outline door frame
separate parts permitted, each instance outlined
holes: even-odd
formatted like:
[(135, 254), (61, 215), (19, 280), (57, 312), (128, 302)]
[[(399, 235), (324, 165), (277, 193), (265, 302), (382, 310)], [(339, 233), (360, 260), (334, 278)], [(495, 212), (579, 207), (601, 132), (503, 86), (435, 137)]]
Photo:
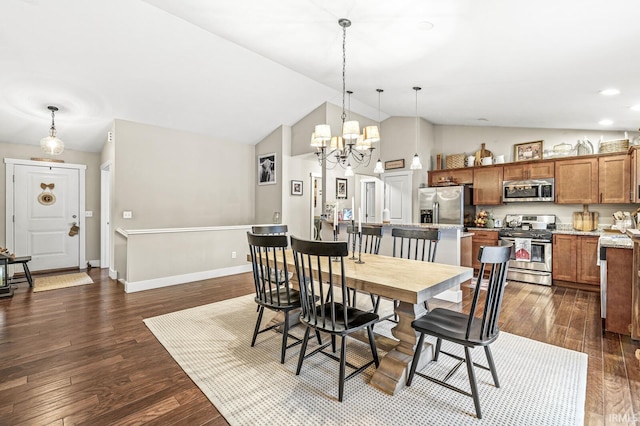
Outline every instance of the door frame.
[(110, 239), (111, 234), (110, 227), (111, 182), (111, 161), (107, 161), (101, 165), (101, 181), (100, 234), (100, 268), (110, 268), (111, 264)]
[(393, 177), (404, 177), (409, 188), (409, 191), (403, 194), (403, 199), (406, 195), (408, 202), (408, 209), (409, 217), (407, 218), (403, 216), (403, 221), (399, 224), (408, 224), (413, 223), (413, 171), (401, 171), (399, 172), (389, 172), (384, 174), (382, 179), (384, 183), (384, 204), (385, 208), (389, 208), (388, 201), (389, 194), (388, 193), (388, 186), (386, 182), (386, 178)]
[[(5, 244), (12, 252), (15, 245), (14, 224), (14, 214), (15, 208), (14, 203), (15, 199), (14, 194), (14, 174), (16, 165), (32, 166), (78, 170), (79, 195), (78, 198), (79, 225), (81, 230), (78, 235), (79, 239), (79, 269), (86, 269), (86, 226), (85, 211), (86, 165), (43, 161), (4, 158), (6, 174), (5, 175), (5, 208), (6, 212), (5, 221)], [(25, 255), (20, 253), (17, 255)]]
[[(314, 239), (314, 231), (315, 227), (314, 220), (315, 219), (314, 212), (314, 207), (313, 203), (314, 199), (314, 187), (313, 185), (315, 180), (322, 177), (322, 173), (310, 172), (309, 177), (309, 184), (308, 189), (309, 196), (310, 226), (309, 230), (310, 234), (309, 239), (312, 240)], [(321, 208), (321, 213), (323, 210)]]

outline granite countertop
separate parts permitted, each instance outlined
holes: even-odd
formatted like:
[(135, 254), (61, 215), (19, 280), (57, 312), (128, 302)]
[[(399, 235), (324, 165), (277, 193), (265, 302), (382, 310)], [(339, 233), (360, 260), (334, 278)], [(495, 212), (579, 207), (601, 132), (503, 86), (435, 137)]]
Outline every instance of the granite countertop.
[(600, 236), (599, 243), (601, 247), (620, 248), (633, 249), (633, 240), (624, 234), (618, 233), (604, 233)]
[[(374, 226), (392, 227), (399, 228), (418, 228), (441, 229), (464, 229), (464, 225), (444, 224), (418, 223), (401, 224), (379, 223), (375, 223), (369, 222), (367, 223), (363, 223), (363, 225)], [(345, 225), (350, 225), (353, 221), (343, 221), (345, 220), (339, 222), (340, 224)], [(329, 225), (334, 223), (331, 221), (325, 220)], [(354, 223), (357, 224), (357, 221)]]

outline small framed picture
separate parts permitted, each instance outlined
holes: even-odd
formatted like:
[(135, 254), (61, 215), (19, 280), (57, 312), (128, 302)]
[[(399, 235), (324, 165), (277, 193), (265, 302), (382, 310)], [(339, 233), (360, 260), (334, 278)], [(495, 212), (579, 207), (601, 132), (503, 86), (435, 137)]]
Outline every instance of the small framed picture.
[(516, 144), (514, 146), (514, 161), (519, 161), (538, 160), (543, 158), (543, 140), (538, 141)]
[(346, 199), (347, 197), (347, 179), (343, 178), (336, 178), (336, 199)]
[(299, 180), (291, 180), (291, 195), (303, 196), (303, 181)]
[(385, 170), (399, 169), (405, 167), (404, 163), (404, 159), (398, 159), (400, 160), (385, 161)]
[(276, 184), (277, 181), (276, 176), (276, 153), (269, 153), (269, 154), (258, 155), (258, 185), (263, 185)]

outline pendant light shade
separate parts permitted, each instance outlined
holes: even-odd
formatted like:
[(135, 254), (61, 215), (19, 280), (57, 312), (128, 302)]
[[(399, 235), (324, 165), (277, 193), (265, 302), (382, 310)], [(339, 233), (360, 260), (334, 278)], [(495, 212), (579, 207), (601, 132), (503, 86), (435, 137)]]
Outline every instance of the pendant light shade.
[(59, 109), (55, 106), (49, 106), (47, 107), (51, 112), (52, 120), (50, 129), (49, 136), (41, 139), (40, 142), (41, 149), (46, 153), (52, 155), (57, 155), (61, 154), (64, 150), (64, 142), (56, 137), (55, 118), (55, 113)]
[(415, 107), (416, 113), (415, 117), (416, 123), (416, 152), (413, 158), (410, 168), (412, 170), (418, 170), (422, 169), (422, 165), (419, 156), (417, 152), (418, 151), (419, 131), (418, 105), (418, 92), (422, 88), (417, 86), (412, 88), (414, 89), (416, 96)]
[[(379, 135), (378, 127), (374, 126), (376, 131), (378, 140), (376, 141), (380, 142), (379, 151), (379, 157), (378, 161), (377, 161), (373, 172), (376, 174), (383, 174), (384, 172), (384, 168), (381, 159), (380, 160), (381, 154), (381, 150), (380, 133)], [(378, 93), (378, 124), (380, 125), (381, 124), (380, 117), (380, 102), (381, 94), (383, 91), (383, 89), (375, 89)]]

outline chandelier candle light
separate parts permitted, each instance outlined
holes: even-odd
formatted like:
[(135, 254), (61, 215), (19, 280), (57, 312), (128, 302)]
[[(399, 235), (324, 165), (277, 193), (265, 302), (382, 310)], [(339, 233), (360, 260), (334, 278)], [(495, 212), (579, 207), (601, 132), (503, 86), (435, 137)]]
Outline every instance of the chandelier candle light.
[(380, 140), (379, 132), (377, 126), (366, 126), (360, 135), (360, 126), (357, 120), (347, 120), (345, 105), (345, 99), (347, 92), (350, 100), (351, 91), (346, 92), (346, 28), (352, 24), (350, 20), (344, 18), (337, 20), (343, 31), (342, 56), (342, 136), (332, 136), (329, 124), (316, 125), (311, 138), (311, 146), (316, 148), (316, 154), (321, 165), (328, 162), (333, 164), (332, 168), (337, 164), (346, 169), (345, 176), (353, 176), (353, 167), (357, 167), (361, 164), (366, 167), (370, 164), (372, 152), (374, 149), (373, 144)]
[(64, 150), (64, 142), (56, 137), (55, 118), (55, 113), (59, 109), (55, 106), (49, 106), (47, 107), (51, 112), (51, 125), (50, 129), (49, 136), (45, 137), (40, 140), (40, 145), (43, 151), (51, 155), (57, 155), (61, 154)]

